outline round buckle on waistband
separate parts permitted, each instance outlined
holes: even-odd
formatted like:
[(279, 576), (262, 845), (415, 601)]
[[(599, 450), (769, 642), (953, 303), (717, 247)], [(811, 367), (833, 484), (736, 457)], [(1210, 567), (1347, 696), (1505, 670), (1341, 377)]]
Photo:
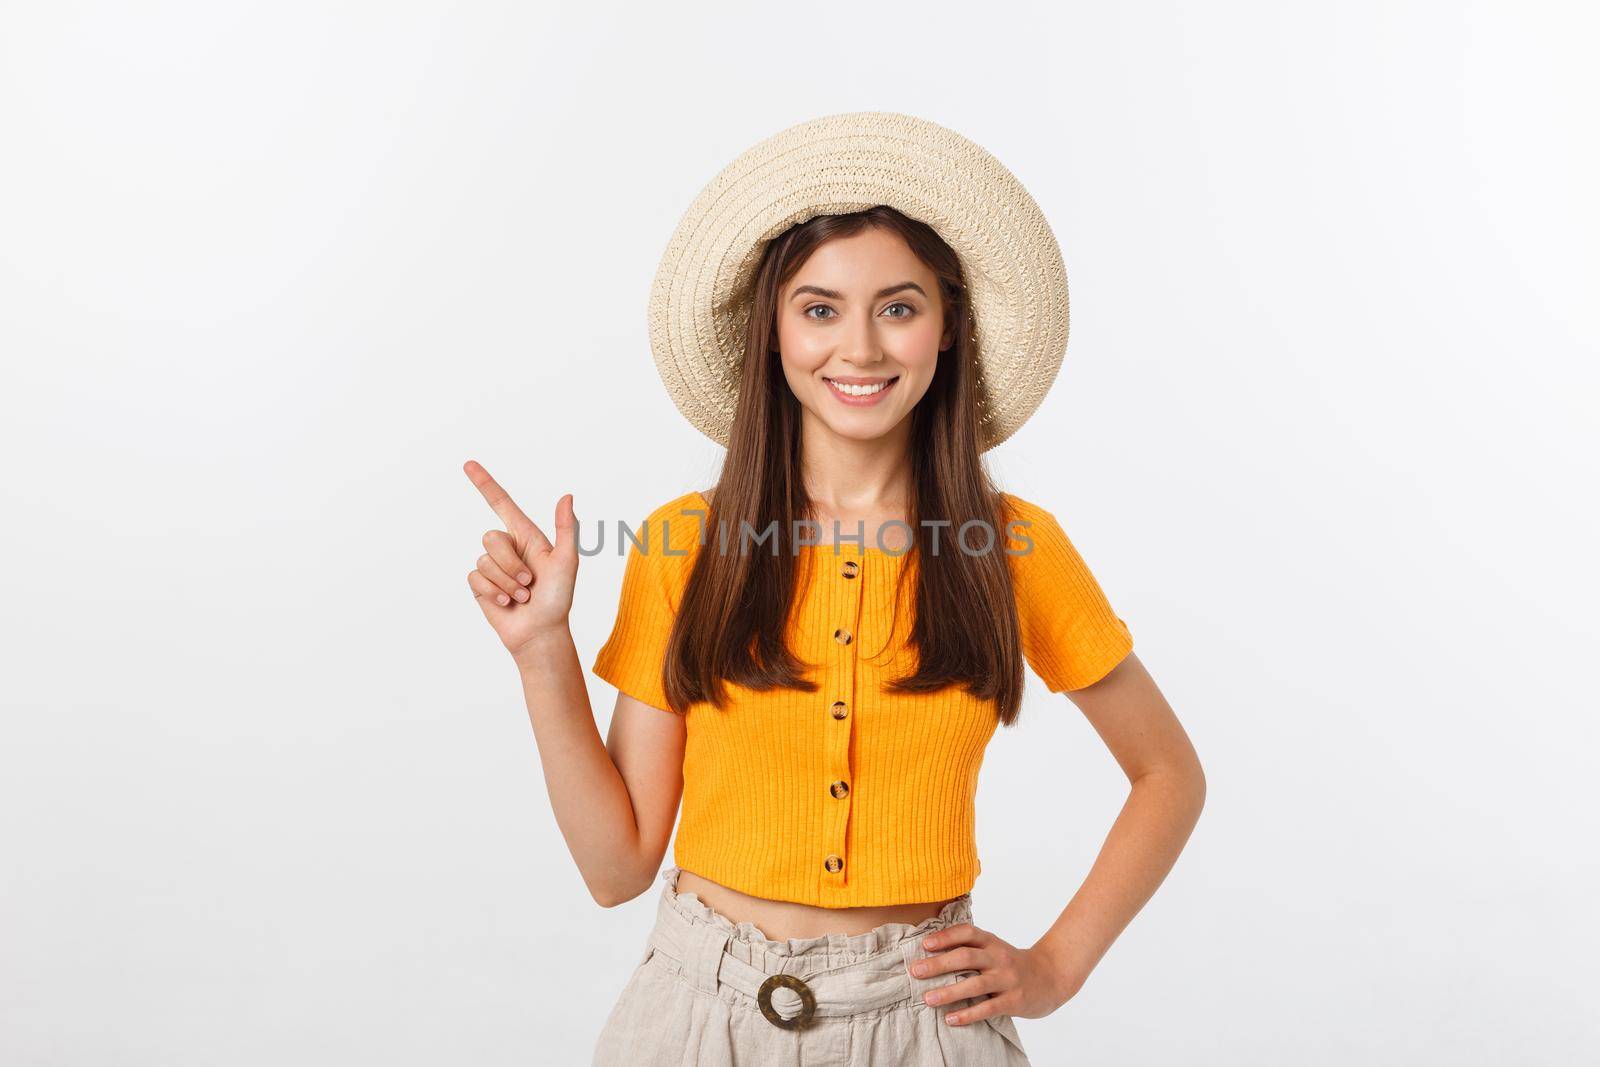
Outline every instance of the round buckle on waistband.
[[(787, 974), (774, 974), (765, 979), (758, 991), (757, 1001), (763, 1016), (772, 1024), (783, 1029), (796, 1030), (807, 1024), (813, 1016), (816, 1008), (815, 996), (809, 986), (800, 978)], [(771, 1004), (771, 993), (778, 985), (793, 990), (800, 996), (802, 1003), (800, 1011), (793, 1019), (787, 1019), (780, 1016)]]

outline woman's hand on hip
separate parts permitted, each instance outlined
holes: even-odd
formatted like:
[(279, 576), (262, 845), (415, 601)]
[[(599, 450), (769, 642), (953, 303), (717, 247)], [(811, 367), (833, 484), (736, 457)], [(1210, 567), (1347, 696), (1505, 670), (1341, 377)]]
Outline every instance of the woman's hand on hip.
[(998, 936), (971, 923), (960, 923), (928, 934), (921, 943), (933, 954), (912, 966), (914, 975), (923, 978), (959, 971), (979, 971), (976, 975), (926, 991), (923, 999), (935, 1008), (968, 998), (982, 998), (979, 1003), (944, 1013), (946, 1021), (952, 1025), (965, 1025), (996, 1015), (1030, 1018), (1046, 1017), (1070, 999), (1053, 960), (1039, 950), (1015, 947)]
[(466, 474), (504, 524), (504, 529), (491, 529), (482, 536), (484, 551), (466, 578), (483, 614), (513, 657), (540, 636), (566, 626), (573, 599), (578, 561), (576, 520), (570, 492), (557, 501), (555, 524), (556, 538), (554, 545), (478, 462), (470, 460), (463, 466)]

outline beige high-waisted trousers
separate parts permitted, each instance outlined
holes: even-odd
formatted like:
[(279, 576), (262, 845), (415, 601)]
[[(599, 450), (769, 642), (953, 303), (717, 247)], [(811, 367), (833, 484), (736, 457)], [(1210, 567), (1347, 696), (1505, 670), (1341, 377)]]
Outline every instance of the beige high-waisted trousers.
[(927, 990), (959, 981), (978, 973), (967, 969), (918, 979), (907, 968), (932, 953), (922, 950), (922, 938), (932, 931), (971, 920), (970, 892), (946, 904), (939, 914), (917, 924), (887, 923), (862, 934), (769, 940), (749, 921), (737, 924), (700, 901), (695, 893), (677, 893), (678, 866), (664, 869), (656, 920), (641, 958), (600, 1032), (593, 1067), (854, 1067), (1026, 1067), (1030, 1064), (1011, 1016), (1000, 1015), (958, 1026), (944, 1022), (945, 1013), (979, 1003), (981, 996), (929, 1007), (921, 998)]

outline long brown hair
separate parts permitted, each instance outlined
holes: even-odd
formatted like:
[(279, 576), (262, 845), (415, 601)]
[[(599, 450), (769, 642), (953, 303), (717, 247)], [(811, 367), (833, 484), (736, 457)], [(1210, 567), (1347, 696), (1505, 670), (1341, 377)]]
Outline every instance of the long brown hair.
[[(725, 461), (703, 523), (707, 543), (716, 545), (719, 528), (742, 546), (738, 530), (765, 531), (775, 522), (778, 544), (749, 551), (700, 551), (693, 564), (668, 646), (663, 684), (673, 709), (681, 712), (696, 701), (725, 706), (724, 679), (755, 690), (784, 687), (816, 691), (784, 638), (804, 555), (792, 547), (795, 520), (813, 518), (800, 474), (801, 408), (782, 372), (775, 328), (780, 291), (822, 243), (876, 226), (897, 234), (936, 275), (953, 344), (941, 351), (930, 388), (911, 413), (909, 522), (913, 539), (899, 577), (916, 581), (915, 618), (908, 640), (919, 660), (915, 673), (889, 682), (890, 690), (922, 694), (962, 683), (976, 699), (995, 699), (1000, 722), (1009, 726), (1017, 717), (1024, 682), (1020, 632), (1007, 559), (1001, 499), (981, 460), (979, 390), (968, 300), (959, 257), (931, 227), (886, 205), (846, 214), (819, 215), (770, 240), (749, 295), (739, 396)], [(971, 519), (986, 522), (995, 534), (992, 551), (973, 553), (947, 549), (951, 534)], [(924, 552), (923, 516), (947, 520), (937, 552)]]

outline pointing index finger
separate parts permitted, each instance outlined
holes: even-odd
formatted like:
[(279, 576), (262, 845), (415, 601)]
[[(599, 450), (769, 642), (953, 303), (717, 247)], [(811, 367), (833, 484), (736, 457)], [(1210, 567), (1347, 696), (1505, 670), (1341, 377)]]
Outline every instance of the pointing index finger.
[(463, 466), (467, 476), (478, 489), (490, 506), (506, 525), (508, 531), (524, 530), (533, 525), (531, 520), (516, 504), (509, 495), (478, 462), (470, 460)]

